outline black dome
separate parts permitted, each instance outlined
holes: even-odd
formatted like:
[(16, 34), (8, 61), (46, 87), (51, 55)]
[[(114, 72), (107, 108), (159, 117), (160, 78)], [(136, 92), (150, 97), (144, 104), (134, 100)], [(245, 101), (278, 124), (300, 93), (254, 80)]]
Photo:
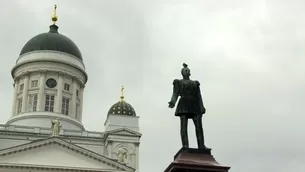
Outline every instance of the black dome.
[(63, 35), (58, 33), (58, 26), (54, 25), (50, 25), (50, 30), (49, 32), (40, 34), (34, 37), (27, 42), (22, 49), (20, 53), (20, 55), (22, 55), (26, 53), (38, 50), (51, 50), (68, 53), (76, 57), (82, 61), (82, 56), (80, 51), (74, 42), (67, 37)]
[(132, 116), (136, 116), (135, 110), (134, 109), (130, 104), (123, 100), (121, 101), (120, 101), (116, 103), (109, 109), (108, 114), (109, 116), (109, 114), (122, 115)]

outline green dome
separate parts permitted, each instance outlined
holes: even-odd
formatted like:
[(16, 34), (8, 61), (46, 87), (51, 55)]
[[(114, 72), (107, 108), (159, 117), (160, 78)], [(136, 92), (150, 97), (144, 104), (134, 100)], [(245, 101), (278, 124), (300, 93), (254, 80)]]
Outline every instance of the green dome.
[(108, 112), (108, 116), (110, 114), (119, 115), (136, 116), (135, 110), (134, 109), (130, 104), (123, 100), (122, 100), (118, 102), (113, 105), (112, 106), (109, 110)]
[(82, 61), (82, 56), (80, 51), (74, 42), (67, 37), (63, 35), (58, 33), (58, 26), (54, 25), (50, 25), (50, 30), (49, 32), (40, 34), (34, 37), (27, 42), (22, 49), (20, 53), (20, 55), (26, 54), (26, 53), (39, 50), (50, 50), (62, 52), (67, 53), (74, 56)]

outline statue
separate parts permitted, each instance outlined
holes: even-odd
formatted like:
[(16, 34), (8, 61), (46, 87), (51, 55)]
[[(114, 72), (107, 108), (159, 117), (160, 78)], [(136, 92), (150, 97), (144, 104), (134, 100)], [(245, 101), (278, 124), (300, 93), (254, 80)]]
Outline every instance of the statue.
[(173, 92), (171, 100), (168, 103), (170, 108), (174, 108), (179, 95), (180, 97), (175, 113), (175, 116), (180, 116), (180, 124), (181, 126), (180, 131), (182, 143), (183, 148), (189, 148), (188, 134), (187, 131), (188, 119), (192, 119), (194, 123), (195, 127), (198, 147), (198, 149), (210, 149), (205, 146), (204, 141), (204, 137), (202, 123), (202, 117), (204, 113), (205, 115), (206, 110), (203, 104), (200, 89), (200, 83), (197, 81), (190, 80), (190, 70), (184, 62), (181, 72), (183, 79), (178, 80), (176, 78), (173, 82)]
[(121, 148), (119, 148), (117, 154), (117, 158), (118, 162), (122, 163), (126, 163), (127, 155), (127, 151), (125, 149)]
[(58, 118), (56, 119), (51, 121), (51, 137), (55, 137), (59, 136), (61, 125), (59, 119)]

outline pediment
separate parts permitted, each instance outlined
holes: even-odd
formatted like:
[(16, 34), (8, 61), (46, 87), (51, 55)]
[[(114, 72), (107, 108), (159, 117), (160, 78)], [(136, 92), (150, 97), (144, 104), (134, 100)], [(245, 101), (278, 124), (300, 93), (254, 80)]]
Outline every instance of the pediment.
[(24, 166), (41, 166), (53, 168), (57, 168), (68, 169), (72, 168), (78, 169), (98, 171), (109, 171), (132, 172), (136, 171), (133, 168), (126, 166), (108, 158), (90, 151), (67, 142), (57, 138), (51, 138), (46, 140), (36, 141), (26, 144), (14, 147), (0, 151), (0, 164), (14, 164)]
[(125, 128), (121, 128), (117, 129), (109, 131), (106, 132), (105, 135), (115, 135), (130, 136), (141, 137), (142, 135), (142, 134), (132, 130)]

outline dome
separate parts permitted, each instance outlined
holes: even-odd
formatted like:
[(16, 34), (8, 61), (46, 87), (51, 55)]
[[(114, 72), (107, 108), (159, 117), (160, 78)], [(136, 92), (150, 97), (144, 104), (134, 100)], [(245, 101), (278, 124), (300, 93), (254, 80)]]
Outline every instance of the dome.
[(74, 42), (67, 37), (63, 35), (58, 33), (58, 28), (55, 24), (50, 26), (50, 30), (49, 32), (40, 34), (34, 37), (27, 42), (22, 49), (20, 53), (20, 55), (26, 54), (26, 53), (39, 50), (50, 50), (62, 52), (67, 53), (74, 56), (80, 60), (82, 61), (82, 56), (80, 51)]
[(130, 104), (123, 100), (122, 100), (118, 102), (111, 106), (111, 107), (108, 112), (108, 116), (110, 114), (120, 115), (135, 116), (136, 116), (135, 110), (134, 109)]

